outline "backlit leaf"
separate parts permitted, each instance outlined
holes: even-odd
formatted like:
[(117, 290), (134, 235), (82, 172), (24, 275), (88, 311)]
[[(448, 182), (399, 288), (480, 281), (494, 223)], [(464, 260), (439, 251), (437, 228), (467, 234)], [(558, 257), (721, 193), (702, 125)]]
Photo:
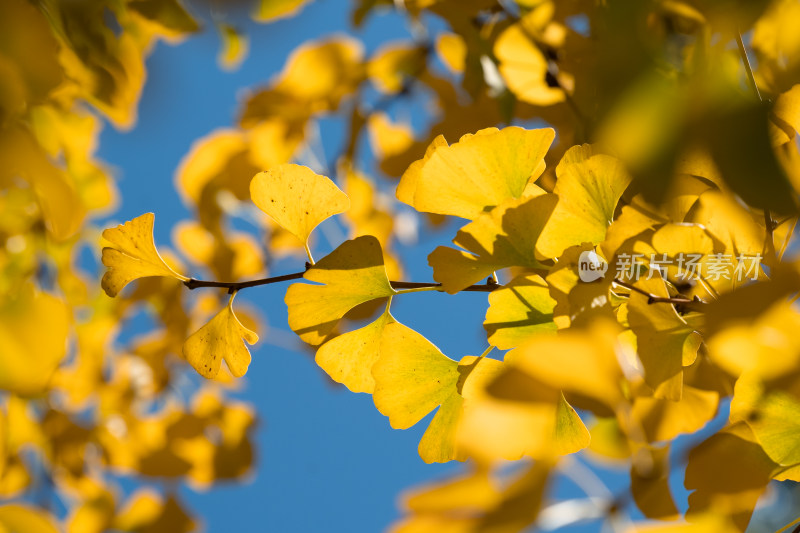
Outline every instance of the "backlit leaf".
[(30, 285), (25, 285), (17, 296), (6, 299), (0, 307), (0, 389), (23, 395), (37, 394), (43, 391), (66, 354), (68, 333), (71, 320), (69, 309), (63, 301), (49, 294), (37, 291)]
[(104, 275), (101, 282), (102, 287), (109, 296), (114, 297), (130, 282), (140, 278), (154, 276), (173, 277), (182, 281), (190, 279), (175, 272), (166, 264), (157, 251), (153, 237), (154, 213), (147, 213), (118, 226), (107, 229), (103, 232), (103, 238), (112, 245), (104, 248), (102, 252), (102, 262), (109, 269)]
[(550, 296), (548, 286), (540, 276), (531, 274), (517, 277), (510, 282), (504, 285), (502, 289), (494, 291), (489, 295), (489, 306), (484, 324), (488, 337), (489, 343), (501, 349), (510, 349), (522, 344), (525, 340), (538, 334), (554, 332), (557, 328), (553, 320), (553, 312), (556, 302)]
[(380, 244), (373, 236), (363, 236), (342, 243), (338, 248), (309, 268), (304, 275), (305, 280), (324, 284), (320, 285), (297, 283), (290, 286), (286, 294), (285, 301), (288, 307), (288, 324), (305, 342), (315, 345), (321, 344), (333, 330), (340, 319), (349, 311), (358, 305), (376, 299), (392, 296), (395, 292), (387, 278)]
[(453, 294), (501, 269), (513, 266), (541, 267), (535, 253), (535, 247), (540, 234), (556, 204), (557, 197), (546, 194), (531, 198), (511, 199), (483, 214), (459, 230), (453, 242), (468, 251), (465, 251), (440, 246), (430, 254), (428, 260), (434, 271), (434, 280), (441, 283), (446, 292)]
[(250, 183), (251, 198), (258, 207), (305, 244), (310, 234), (317, 225), (331, 216), (346, 211), (350, 205), (349, 199), (329, 178), (317, 174), (306, 167), (292, 164), (284, 164), (256, 175)]
[(235, 294), (232, 294), (227, 305), (206, 324), (188, 338), (183, 346), (183, 355), (198, 373), (209, 379), (216, 377), (219, 372), (223, 358), (234, 377), (242, 377), (246, 372), (251, 360), (249, 351), (244, 341), (252, 345), (258, 341), (258, 334), (244, 327), (235, 314), (232, 307)]
[[(656, 397), (680, 401), (683, 385), (683, 367), (694, 362), (700, 343), (700, 335), (677, 312), (671, 304), (649, 304), (648, 297), (634, 291), (630, 297), (628, 308), (628, 321), (637, 338), (638, 352), (645, 371), (645, 381), (654, 389)], [(635, 285), (646, 293), (665, 298), (669, 296), (665, 284), (657, 273), (650, 279), (640, 279)]]
[(379, 357), (381, 340), (386, 326), (394, 322), (393, 317), (386, 311), (378, 319), (366, 326), (357, 330), (345, 333), (325, 343), (317, 350), (315, 358), (318, 365), (335, 381), (343, 384), (353, 392), (361, 392), (372, 393), (374, 389), (374, 380), (372, 376), (372, 367)]
[(556, 169), (557, 181), (553, 192), (558, 196), (558, 203), (551, 217), (537, 242), (537, 251), (549, 258), (559, 257), (566, 248), (586, 242), (597, 244), (604, 240), (608, 228), (613, 221), (616, 207), (619, 199), (631, 181), (621, 162), (610, 156), (598, 152), (590, 145), (574, 146), (567, 151)]
[(469, 219), (475, 219), (483, 212), (512, 198), (520, 198), (529, 181), (538, 177), (544, 169), (544, 157), (554, 137), (553, 129), (524, 130), (518, 127), (508, 127), (501, 130), (490, 128), (481, 130), (472, 135), (465, 135), (458, 142), (448, 146), (440, 146), (429, 153), (413, 174), (403, 177), (399, 186), (398, 198), (411, 204), (419, 211), (458, 216)]

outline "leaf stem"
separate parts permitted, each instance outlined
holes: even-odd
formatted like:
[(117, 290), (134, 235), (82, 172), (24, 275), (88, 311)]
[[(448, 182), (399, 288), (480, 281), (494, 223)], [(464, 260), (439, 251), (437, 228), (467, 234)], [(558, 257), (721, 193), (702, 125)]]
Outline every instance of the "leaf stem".
[[(419, 292), (432, 291), (436, 291), (441, 289), (436, 286), (423, 286), (421, 287), (416, 287), (398, 290), (396, 295), (405, 294)], [(389, 282), (392, 283), (394, 282)]]
[(736, 39), (739, 50), (748, 78), (749, 83), (754, 91), (759, 100), (763, 102), (760, 92), (756, 83), (754, 75), (744, 43), (740, 31), (736, 31)]
[(485, 350), (485, 351), (478, 356), (478, 360), (482, 359), (488, 355), (495, 347), (491, 345)]
[(305, 251), (306, 251), (309, 262), (312, 266), (316, 263), (315, 262), (312, 255), (307, 240), (304, 244)]

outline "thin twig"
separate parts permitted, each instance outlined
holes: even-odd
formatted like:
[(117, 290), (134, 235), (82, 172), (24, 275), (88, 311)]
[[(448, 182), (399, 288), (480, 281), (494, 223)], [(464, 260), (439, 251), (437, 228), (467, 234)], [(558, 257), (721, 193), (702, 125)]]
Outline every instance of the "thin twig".
[(650, 293), (622, 280), (615, 278), (613, 282), (634, 292), (636, 292), (648, 298), (648, 304), (661, 303), (667, 303), (684, 306), (691, 305), (704, 305), (707, 303), (699, 299), (691, 299), (679, 297), (661, 297)]
[[(293, 280), (302, 279), (305, 273), (304, 271), (284, 275), (266, 278), (237, 282), (206, 281), (204, 280), (190, 279), (183, 284), (192, 291), (197, 288), (206, 287), (225, 288), (231, 291), (236, 291), (247, 288)], [(390, 281), (392, 288), (397, 290), (414, 289), (443, 290), (440, 283), (397, 281)], [(472, 285), (462, 289), (462, 292), (491, 292), (504, 286), (488, 280), (483, 284)]]

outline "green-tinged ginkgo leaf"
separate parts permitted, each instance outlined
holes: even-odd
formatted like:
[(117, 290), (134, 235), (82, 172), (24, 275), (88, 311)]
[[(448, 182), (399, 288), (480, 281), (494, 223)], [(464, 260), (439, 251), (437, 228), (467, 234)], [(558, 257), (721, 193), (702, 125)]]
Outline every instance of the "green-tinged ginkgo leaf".
[(752, 372), (743, 375), (737, 380), (731, 405), (731, 422), (743, 421), (747, 423), (766, 454), (777, 464), (786, 466), (800, 463), (800, 398), (791, 392), (778, 389), (768, 389)]
[(553, 310), (557, 302), (550, 297), (548, 286), (540, 276), (532, 274), (517, 277), (500, 289), (489, 294), (489, 306), (484, 324), (490, 344), (501, 349), (511, 349), (521, 344), (529, 338), (538, 334), (552, 332), (558, 329), (553, 321)]
[(235, 314), (232, 307), (235, 294), (231, 294), (227, 305), (206, 324), (188, 338), (183, 345), (183, 355), (198, 373), (209, 379), (216, 377), (220, 370), (222, 359), (224, 359), (232, 375), (236, 377), (242, 377), (246, 372), (251, 360), (250, 353), (244, 341), (252, 345), (258, 341), (258, 334), (244, 327)]
[(157, 251), (153, 237), (154, 213), (146, 213), (114, 228), (106, 229), (101, 236), (112, 245), (102, 249), (102, 262), (109, 269), (104, 275), (101, 281), (102, 287), (109, 296), (114, 297), (130, 282), (140, 278), (154, 276), (172, 277), (187, 282), (189, 278), (175, 272), (166, 264)]
[(305, 342), (314, 345), (320, 345), (333, 330), (340, 319), (349, 311), (358, 305), (369, 301), (394, 295), (395, 293), (387, 277), (380, 243), (374, 236), (364, 236), (342, 243), (338, 248), (309, 268), (304, 275), (305, 280), (324, 284), (320, 285), (297, 283), (290, 286), (284, 299), (288, 307), (288, 324)]
[(517, 127), (508, 127), (501, 130), (490, 128), (466, 135), (452, 145), (429, 148), (426, 158), (412, 173), (404, 175), (398, 188), (398, 198), (409, 203), (419, 211), (458, 216), (469, 219), (475, 219), (483, 212), (512, 198), (520, 198), (529, 180), (537, 178), (544, 171), (544, 157), (554, 138), (554, 130), (549, 128), (533, 130), (527, 130)]
[(458, 363), (444, 355), (440, 350), (421, 335), (407, 327), (395, 322), (386, 325), (381, 340), (381, 352), (378, 360), (372, 368), (375, 384), (373, 399), (378, 410), (389, 418), (393, 428), (404, 429), (413, 426), (433, 410), (439, 408), (422, 438), (418, 448), (421, 458), (427, 463), (466, 459), (466, 455), (457, 442), (457, 432), (464, 414), (475, 395), (502, 370), (503, 364), (497, 360), (467, 356)]
[(689, 496), (689, 508), (687, 512), (689, 516), (705, 513), (714, 513), (730, 517), (740, 531), (745, 531), (757, 501), (766, 488), (777, 465), (768, 457), (764, 451), (753, 439), (752, 433), (746, 425), (740, 423), (731, 426), (713, 435), (689, 452), (685, 475), (684, 486), (692, 492)]
[(554, 195), (544, 194), (532, 198), (514, 199), (507, 200), (487, 213), (482, 214), (459, 231), (452, 241), (468, 251), (439, 246), (430, 254), (428, 260), (434, 271), (433, 278), (441, 283), (446, 292), (453, 294), (501, 269), (513, 266), (540, 267), (535, 254), (535, 245), (540, 234), (555, 206), (557, 199)]
[(410, 328), (398, 323), (392, 323), (385, 326), (381, 344), (381, 356), (372, 368), (375, 385), (373, 399), (378, 410), (389, 418), (391, 426), (396, 429), (406, 429), (414, 425), (455, 393), (459, 378), (458, 363), (445, 355), (424, 337)]
[(49, 294), (36, 291), (32, 285), (25, 285), (16, 297), (6, 298), (0, 308), (0, 389), (23, 395), (30, 395), (42, 392), (47, 386), (53, 374), (66, 354), (69, 329), (71, 319), (69, 309), (63, 301)]
[[(695, 359), (702, 340), (699, 333), (679, 315), (671, 303), (649, 303), (649, 297), (637, 292), (632, 292), (628, 304), (628, 321), (637, 338), (638, 353), (645, 373), (645, 382), (654, 389), (654, 397), (675, 400), (680, 400), (682, 395), (683, 381), (683, 367), (691, 365)], [(664, 298), (670, 297), (665, 284), (657, 272), (653, 271), (652, 279), (641, 279), (635, 283), (636, 287), (648, 294)]]
[(359, 392), (372, 393), (374, 389), (374, 381), (371, 371), (380, 354), (380, 343), (386, 325), (395, 321), (387, 309), (377, 320), (362, 328), (341, 335), (325, 343), (317, 350), (315, 358), (317, 364), (335, 381), (344, 384), (351, 392)]
[(328, 178), (315, 173), (307, 167), (293, 164), (284, 164), (258, 174), (251, 180), (250, 189), (252, 201), (263, 211), (271, 217), (281, 226), (297, 237), (305, 245), (310, 234), (317, 225), (331, 216), (346, 211), (350, 205), (348, 197)]
[(537, 243), (537, 251), (547, 258), (555, 258), (560, 256), (566, 248), (586, 242), (597, 244), (604, 240), (608, 228), (612, 222), (618, 201), (630, 182), (631, 178), (620, 161), (610, 156), (596, 152), (592, 145), (585, 144), (573, 147), (568, 150), (556, 168), (557, 181), (553, 192), (558, 196), (558, 203)]
[(0, 530), (4, 533), (58, 533), (59, 529), (56, 525), (55, 519), (48, 513), (41, 509), (33, 507), (27, 504), (7, 504), (0, 506)]

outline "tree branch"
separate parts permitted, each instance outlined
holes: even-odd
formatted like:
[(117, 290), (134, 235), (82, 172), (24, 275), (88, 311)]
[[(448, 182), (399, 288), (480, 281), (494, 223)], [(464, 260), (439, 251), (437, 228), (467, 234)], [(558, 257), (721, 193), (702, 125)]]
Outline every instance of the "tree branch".
[[(230, 292), (252, 287), (294, 280), (303, 278), (305, 272), (298, 272), (284, 275), (266, 278), (237, 282), (206, 281), (204, 280), (190, 279), (183, 284), (189, 289), (193, 290), (197, 288), (205, 287), (226, 288)], [(429, 288), (441, 290), (441, 283), (397, 281), (389, 281), (393, 289), (408, 289)], [(482, 284), (471, 285), (462, 290), (462, 292), (491, 292), (503, 287), (490, 277)], [(307, 263), (307, 268), (311, 266)]]

